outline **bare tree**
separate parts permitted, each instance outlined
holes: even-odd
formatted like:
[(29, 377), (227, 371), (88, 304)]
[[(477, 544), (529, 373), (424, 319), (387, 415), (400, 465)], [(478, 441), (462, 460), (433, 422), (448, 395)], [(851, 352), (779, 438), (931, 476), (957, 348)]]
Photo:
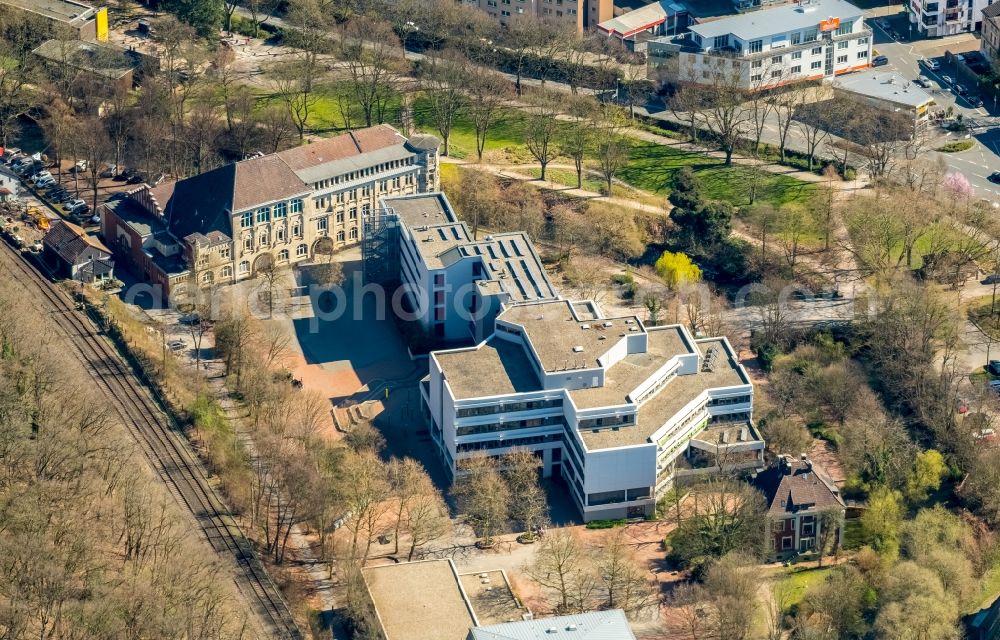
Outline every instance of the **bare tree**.
[(546, 177), (546, 169), (548, 165), (557, 154), (557, 137), (559, 130), (559, 124), (556, 117), (558, 111), (553, 97), (545, 96), (539, 103), (529, 109), (526, 116), (525, 129), (523, 133), (525, 144), (532, 156), (539, 162), (541, 170), (540, 179), (544, 181)]
[(574, 531), (565, 529), (558, 529), (548, 533), (541, 543), (532, 565), (527, 568), (528, 575), (547, 592), (555, 602), (554, 611), (561, 614), (580, 613), (591, 609), (597, 586), (597, 577), (592, 567), (590, 554)]
[(387, 525), (386, 518), (392, 511), (391, 498), (392, 490), (384, 464), (373, 451), (358, 452), (345, 455), (341, 468), (337, 489), (340, 501), (350, 514), (346, 521), (345, 525), (351, 533), (350, 557), (359, 559), (362, 563), (369, 557), (372, 544)]
[(616, 174), (629, 162), (631, 149), (629, 140), (623, 133), (623, 126), (622, 115), (615, 109), (605, 109), (595, 131), (595, 152), (604, 182), (607, 196), (613, 195), (613, 184)]
[(529, 540), (534, 540), (536, 529), (546, 524), (548, 517), (548, 506), (545, 494), (539, 483), (541, 460), (529, 449), (517, 448), (502, 457), (500, 465), (510, 493), (510, 516), (516, 523), (520, 524), (525, 532), (524, 537)]
[(718, 58), (712, 64), (710, 72), (711, 83), (702, 85), (699, 90), (702, 106), (699, 112), (706, 126), (713, 135), (725, 154), (725, 165), (730, 167), (735, 148), (745, 136), (751, 125), (750, 109), (747, 105), (748, 90), (744, 87), (740, 70), (733, 68), (728, 59)]
[(388, 23), (356, 17), (345, 23), (341, 37), (341, 55), (347, 67), (349, 86), (354, 98), (361, 107), (367, 127), (386, 120), (389, 101), (398, 92), (399, 74), (405, 71), (407, 64), (402, 56), (399, 40)]
[(596, 565), (601, 593), (604, 599), (604, 607), (609, 608), (621, 608), (632, 618), (656, 603), (656, 595), (651, 579), (640, 566), (634, 552), (627, 544), (624, 528), (615, 528), (605, 539), (604, 546), (596, 552)]
[(452, 488), (452, 492), (458, 501), (460, 510), (464, 515), (466, 521), (480, 537), (482, 546), (493, 546), (495, 536), (506, 524), (510, 501), (510, 490), (497, 468), (496, 461), (484, 455), (477, 455), (463, 460), (459, 470), (460, 474)]
[(443, 139), (443, 156), (449, 156), (451, 131), (457, 117), (465, 105), (464, 90), (469, 62), (452, 49), (428, 54), (421, 68), (421, 83), (430, 105), (430, 113), (436, 129)]
[(497, 72), (481, 68), (477, 73), (466, 75), (467, 109), (476, 133), (476, 142), (477, 160), (481, 163), (490, 128), (502, 122), (505, 114), (505, 108), (511, 96), (510, 82), (503, 76)]

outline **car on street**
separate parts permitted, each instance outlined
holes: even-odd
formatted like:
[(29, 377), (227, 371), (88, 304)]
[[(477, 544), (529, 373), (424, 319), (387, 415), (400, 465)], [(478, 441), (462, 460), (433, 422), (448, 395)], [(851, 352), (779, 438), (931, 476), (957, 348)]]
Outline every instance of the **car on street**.
[(933, 59), (929, 59), (923, 58), (920, 62), (929, 69), (933, 71), (938, 71), (941, 67), (940, 61)]
[(959, 95), (963, 96), (967, 94), (968, 92), (967, 88), (961, 84), (955, 84), (953, 87), (954, 92)]
[(973, 108), (982, 108), (983, 104), (982, 98), (978, 95), (972, 94), (965, 97)]
[(929, 79), (923, 75), (919, 75), (914, 81), (914, 83), (923, 88), (930, 88), (931, 84)]
[(1000, 184), (1000, 171), (993, 171), (987, 178), (991, 183)]
[(36, 187), (43, 189), (53, 186), (57, 184), (55, 178), (49, 176), (40, 179), (35, 183)]
[(64, 210), (72, 212), (76, 208), (81, 205), (85, 205), (86, 203), (83, 199), (77, 198), (66, 202), (63, 206)]
[(88, 204), (84, 203), (74, 207), (69, 211), (75, 216), (84, 216), (90, 212), (91, 208)]
[(888, 64), (888, 57), (883, 55), (878, 55), (880, 56), (875, 56), (872, 60), (872, 67), (881, 66)]
[(990, 360), (987, 366), (987, 371), (994, 375), (1000, 375), (1000, 360)]
[(186, 343), (182, 340), (173, 340), (168, 343), (169, 348), (173, 351), (178, 351), (183, 349), (186, 347)]

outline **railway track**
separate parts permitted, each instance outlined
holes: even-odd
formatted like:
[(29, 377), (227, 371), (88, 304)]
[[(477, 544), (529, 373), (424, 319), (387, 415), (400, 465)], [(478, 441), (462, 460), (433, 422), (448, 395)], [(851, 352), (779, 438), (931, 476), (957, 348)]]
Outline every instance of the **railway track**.
[(171, 493), (193, 516), (206, 540), (217, 554), (234, 564), (234, 579), (239, 590), (260, 620), (260, 625), (270, 639), (303, 640), (303, 635), (293, 619), (287, 605), (229, 510), (210, 484), (203, 466), (187, 444), (174, 421), (167, 415), (148, 389), (109, 341), (98, 332), (89, 319), (77, 310), (69, 298), (5, 242), (0, 241), (0, 259), (26, 287), (34, 286), (41, 294), (40, 302), (50, 313), (52, 319), (68, 337), (92, 378), (122, 419)]

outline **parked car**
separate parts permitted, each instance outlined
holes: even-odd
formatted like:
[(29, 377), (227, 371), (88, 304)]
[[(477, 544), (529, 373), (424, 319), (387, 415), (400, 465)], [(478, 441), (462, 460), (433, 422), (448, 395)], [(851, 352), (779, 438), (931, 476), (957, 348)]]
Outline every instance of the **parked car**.
[(84, 203), (71, 209), (71, 213), (75, 216), (80, 217), (84, 216), (89, 213), (91, 209), (89, 205)]
[(141, 172), (136, 172), (126, 180), (127, 184), (138, 184), (144, 182), (145, 178), (144, 174)]
[(118, 171), (117, 165), (113, 164), (109, 164), (100, 172), (99, 177), (104, 178), (112, 178), (117, 175)]
[(994, 184), (1000, 184), (1000, 171), (995, 171), (985, 178)]
[(86, 203), (83, 199), (77, 198), (66, 202), (63, 206), (64, 210), (72, 212), (76, 208), (81, 205), (85, 205)]
[(166, 176), (162, 173), (156, 174), (146, 182), (152, 187), (158, 186), (159, 184), (163, 182)]
[(70, 170), (73, 173), (81, 173), (86, 171), (88, 165), (86, 160), (78, 160)]
[(179, 320), (181, 324), (190, 325), (196, 325), (200, 323), (200, 315), (196, 313), (190, 313), (192, 314), (183, 315)]
[(169, 348), (173, 351), (178, 351), (183, 349), (186, 347), (186, 343), (182, 340), (173, 340), (168, 343)]
[(968, 91), (964, 85), (960, 84), (955, 84), (953, 87), (954, 92), (961, 96), (967, 95)]
[(1000, 360), (990, 360), (987, 366), (987, 371), (991, 374), (996, 375), (1000, 375)]
[(872, 60), (872, 67), (881, 66), (888, 64), (888, 60), (887, 56), (881, 55), (877, 55)]
[(90, 222), (93, 224), (98, 224), (101, 222), (101, 218), (99, 214), (95, 214), (90, 218)]
[(933, 71), (938, 71), (941, 67), (941, 62), (935, 59), (921, 59), (921, 62), (929, 69)]
[(43, 189), (53, 186), (57, 184), (55, 178), (49, 176), (40, 179), (35, 183), (36, 187)]
[(983, 106), (982, 98), (978, 95), (973, 94), (966, 96), (967, 100), (973, 108), (979, 108)]
[(914, 81), (914, 83), (923, 88), (930, 88), (930, 81), (925, 75), (919, 75)]
[(941, 79), (945, 84), (950, 85), (954, 83), (954, 81), (952, 77), (948, 75), (943, 75), (942, 74)]

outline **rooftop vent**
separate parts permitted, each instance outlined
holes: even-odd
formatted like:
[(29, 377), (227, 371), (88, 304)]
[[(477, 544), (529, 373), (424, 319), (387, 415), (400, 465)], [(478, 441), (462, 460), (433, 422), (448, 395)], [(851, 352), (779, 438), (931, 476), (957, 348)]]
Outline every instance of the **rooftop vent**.
[(637, 332), (639, 331), (638, 327), (630, 327), (629, 331), (632, 332)]
[(485, 241), (489, 242), (493, 240), (493, 239), (492, 235), (488, 235), (485, 237)]
[(591, 325), (586, 323), (582, 324), (580, 326), (581, 329), (586, 330), (591, 328)]
[(613, 326), (613, 322), (611, 321), (605, 321), (603, 324), (604, 327), (609, 327)]
[(579, 353), (584, 351), (584, 349), (582, 345), (577, 345), (573, 347), (573, 351)]
[(559, 629), (555, 627), (551, 627), (546, 630), (547, 635), (548, 634), (554, 634), (558, 633)]
[(634, 320), (630, 319), (626, 319), (625, 322), (626, 325), (629, 325), (634, 324)]
[(719, 349), (713, 346), (708, 349), (706, 356), (702, 364), (702, 371), (707, 372), (711, 372), (715, 370), (719, 357)]
[(565, 629), (567, 631), (573, 631), (577, 630), (577, 626), (574, 624), (568, 624)]
[(600, 335), (598, 338), (598, 340), (606, 340), (606, 335)]

